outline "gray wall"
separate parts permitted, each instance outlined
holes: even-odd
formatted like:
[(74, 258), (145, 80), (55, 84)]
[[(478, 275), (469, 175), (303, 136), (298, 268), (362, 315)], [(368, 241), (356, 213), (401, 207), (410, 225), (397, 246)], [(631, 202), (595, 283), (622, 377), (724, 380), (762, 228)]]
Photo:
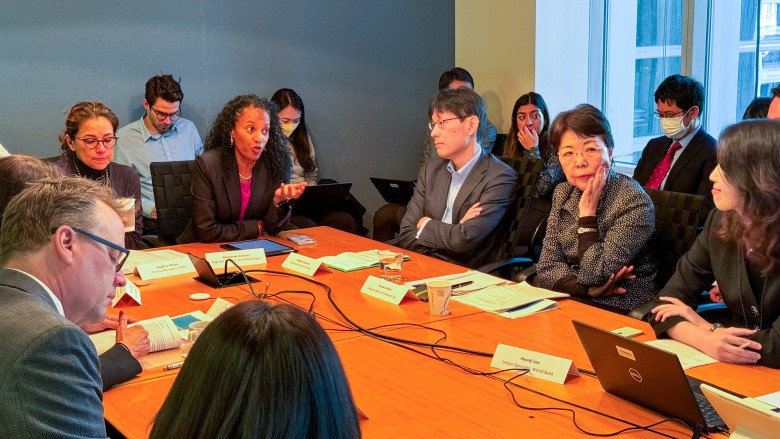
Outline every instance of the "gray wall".
[(143, 83), (151, 76), (165, 72), (180, 78), (184, 92), (183, 115), (195, 122), (204, 138), (215, 115), (232, 96), (248, 93), (269, 97), (278, 88), (291, 87), (301, 95), (306, 106), (307, 121), (317, 149), (321, 177), (355, 182), (354, 194), (368, 207), (366, 222), (382, 202), (368, 177), (415, 178), (418, 168), (427, 117), (426, 102), (437, 90), (438, 75), (454, 63), (454, 0), (354, 0), (220, 1), (216, 0), (130, 1), (18, 1), (0, 0), (0, 141), (10, 152), (49, 157), (59, 153), (58, 135), (63, 126), (63, 109), (80, 100), (101, 100), (115, 111), (123, 125), (142, 116)]

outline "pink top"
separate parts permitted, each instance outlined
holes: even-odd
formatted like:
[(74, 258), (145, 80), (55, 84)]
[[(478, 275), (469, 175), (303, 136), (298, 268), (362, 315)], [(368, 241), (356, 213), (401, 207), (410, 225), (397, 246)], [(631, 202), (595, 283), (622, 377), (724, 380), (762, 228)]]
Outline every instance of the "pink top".
[(246, 182), (242, 181), (240, 182), (241, 202), (241, 208), (240, 212), (239, 221), (243, 221), (250, 196), (251, 192), (251, 180)]

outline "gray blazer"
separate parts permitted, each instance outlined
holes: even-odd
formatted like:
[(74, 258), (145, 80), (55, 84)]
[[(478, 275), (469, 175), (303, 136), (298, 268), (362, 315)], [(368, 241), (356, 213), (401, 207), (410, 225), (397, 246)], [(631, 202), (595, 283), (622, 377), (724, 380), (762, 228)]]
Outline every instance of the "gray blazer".
[(57, 312), (53, 302), (47, 293), (34, 279), (18, 271), (0, 268), (0, 438), (106, 438), (102, 401), (102, 385), (97, 354), (93, 344), (83, 331)]
[[(407, 211), (401, 223), (399, 241), (401, 247), (468, 267), (477, 267), (491, 261), (505, 236), (506, 228), (514, 214), (513, 209), (518, 182), (516, 171), (490, 154), (481, 150), (480, 156), (463, 184), (453, 205), (453, 225), (440, 221), (445, 211), (452, 174), (446, 168), (449, 161), (436, 156), (428, 160), (421, 168), (414, 194), (407, 207)], [(483, 209), (480, 215), (459, 225), (459, 221), (475, 202), (480, 202)], [(423, 216), (431, 218), (418, 239), (416, 225)]]

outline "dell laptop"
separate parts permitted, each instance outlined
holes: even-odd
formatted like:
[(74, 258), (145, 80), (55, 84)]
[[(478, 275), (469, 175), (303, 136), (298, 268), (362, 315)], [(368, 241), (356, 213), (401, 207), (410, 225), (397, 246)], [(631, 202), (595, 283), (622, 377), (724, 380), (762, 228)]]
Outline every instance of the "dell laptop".
[(686, 375), (679, 360), (675, 354), (648, 345), (575, 320), (573, 324), (601, 385), (605, 391), (669, 417), (681, 419), (692, 429), (697, 428), (701, 431), (719, 431), (723, 429), (724, 423), (701, 392), (699, 386), (702, 381)]

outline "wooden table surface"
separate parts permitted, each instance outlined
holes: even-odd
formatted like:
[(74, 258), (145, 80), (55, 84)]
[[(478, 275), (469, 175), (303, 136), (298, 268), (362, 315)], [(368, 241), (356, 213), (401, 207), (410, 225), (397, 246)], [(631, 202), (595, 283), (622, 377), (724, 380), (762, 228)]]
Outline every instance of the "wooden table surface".
[[(269, 293), (297, 289), (310, 290), (315, 296), (314, 311), (336, 346), (346, 370), (357, 405), (370, 417), (361, 423), (365, 438), (431, 437), (466, 438), (499, 437), (585, 437), (573, 426), (571, 413), (562, 411), (536, 411), (518, 407), (500, 379), (469, 374), (451, 365), (418, 353), (433, 354), (430, 348), (414, 348), (417, 353), (344, 328), (351, 326), (336, 310), (322, 288), (299, 279), (263, 273), (251, 273), (262, 282), (254, 284), (259, 291), (270, 281)], [(571, 323), (572, 318), (609, 330), (629, 325), (645, 332), (638, 340), (654, 339), (651, 328), (645, 323), (568, 300), (560, 301), (559, 309), (513, 320), (507, 319), (452, 301), (449, 317), (430, 317), (427, 303), (405, 299), (397, 306), (359, 293), (368, 275), (379, 276), (378, 267), (346, 273), (336, 271), (314, 275), (314, 279), (331, 287), (333, 300), (352, 321), (366, 328), (375, 328), (379, 334), (435, 344), (446, 333), (444, 344), (466, 348), (492, 355), (499, 342), (573, 360), (579, 368), (592, 369)], [(177, 373), (159, 370), (148, 370), (130, 382), (107, 391), (104, 396), (105, 418), (129, 438), (144, 438)], [(204, 292), (233, 301), (254, 299), (246, 286), (215, 290), (192, 279), (192, 274), (159, 279), (142, 286), (143, 306), (118, 306), (133, 317), (144, 319), (168, 314), (172, 316), (197, 310), (207, 311), (214, 300), (199, 302), (188, 299), (193, 292)], [(516, 377), (513, 382), (538, 392), (597, 411), (607, 413), (637, 425), (647, 425), (662, 419), (659, 415), (604, 392), (595, 378), (584, 374), (561, 385), (529, 377)], [(751, 397), (779, 390), (780, 372), (759, 366), (740, 366), (718, 363), (689, 370), (689, 374)], [(388, 248), (392, 246), (323, 227), (302, 231), (319, 242), (314, 246), (296, 247), (300, 254), (314, 258), (343, 252)], [(511, 385), (519, 404), (532, 407), (574, 408), (580, 427), (591, 432), (610, 433), (632, 426)], [(417, 254), (410, 254), (412, 260), (404, 263), (402, 282), (465, 271), (462, 267)], [(480, 372), (491, 372), (490, 357), (462, 354), (437, 348), (438, 355)], [(169, 248), (198, 255), (220, 250), (216, 244), (191, 244)], [(692, 436), (683, 426), (667, 422), (653, 429), (675, 438)], [(280, 297), (307, 309), (313, 300), (310, 296), (284, 294)], [(269, 257), (267, 266), (251, 267), (282, 271), (284, 256)], [(662, 437), (651, 432), (637, 430), (622, 437)], [(283, 238), (271, 238), (288, 244)], [(270, 298), (276, 304), (281, 298)]]

